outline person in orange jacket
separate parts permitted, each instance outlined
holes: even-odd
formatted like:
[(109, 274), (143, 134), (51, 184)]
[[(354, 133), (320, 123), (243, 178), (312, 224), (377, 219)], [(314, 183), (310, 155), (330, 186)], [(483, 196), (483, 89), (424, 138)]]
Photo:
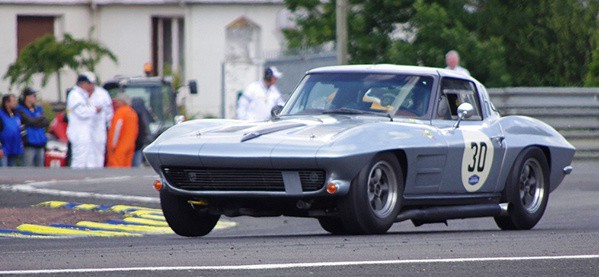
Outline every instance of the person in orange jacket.
[(131, 167), (132, 158), (134, 154), (136, 141), (139, 130), (138, 129), (138, 117), (134, 109), (130, 106), (131, 100), (129, 96), (123, 93), (119, 93), (113, 100), (115, 110), (108, 133), (107, 148), (107, 167)]

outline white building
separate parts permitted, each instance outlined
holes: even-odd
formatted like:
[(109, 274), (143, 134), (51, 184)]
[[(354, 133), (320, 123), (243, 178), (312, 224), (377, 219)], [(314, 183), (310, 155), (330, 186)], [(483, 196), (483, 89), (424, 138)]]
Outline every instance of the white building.
[[(16, 60), (19, 50), (39, 36), (50, 33), (61, 39), (64, 34), (69, 34), (76, 38), (93, 38), (112, 51), (118, 57), (118, 65), (106, 58), (98, 66), (96, 72), (100, 80), (107, 80), (117, 75), (142, 76), (144, 63), (152, 63), (155, 73), (160, 76), (165, 65), (180, 73), (184, 80), (197, 80), (199, 95), (185, 95), (185, 104), (189, 115), (193, 117), (203, 117), (207, 115), (233, 117), (235, 94), (251, 81), (260, 78), (264, 53), (279, 52), (285, 42), (280, 29), (288, 25), (287, 14), (282, 0), (0, 0), (0, 30), (3, 34), (0, 43), (0, 76), (4, 76), (10, 64)], [(56, 78), (51, 78), (46, 87), (41, 88), (41, 78), (36, 78), (33, 86), (41, 90), (39, 97), (46, 101), (55, 101), (59, 99)], [(77, 74), (68, 68), (61, 71), (63, 90), (73, 85)], [(22, 87), (17, 86), (9, 90), (9, 80), (0, 79), (0, 93), (19, 93)], [(61, 99), (66, 99), (64, 90)]]

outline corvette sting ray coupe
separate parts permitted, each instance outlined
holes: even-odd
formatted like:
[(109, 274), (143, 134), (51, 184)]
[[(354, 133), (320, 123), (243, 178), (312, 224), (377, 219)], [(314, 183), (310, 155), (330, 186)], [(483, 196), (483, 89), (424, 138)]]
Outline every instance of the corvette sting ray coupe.
[(273, 112), (273, 118), (265, 123), (223, 119), (203, 119), (184, 122), (169, 128), (143, 151), (147, 160), (160, 177), (153, 185), (160, 193), (161, 206), (166, 220), (175, 233), (182, 236), (204, 236), (214, 228), (221, 216), (286, 216), (315, 218), (325, 231), (335, 234), (384, 234), (394, 223), (409, 220), (416, 226), (456, 219), (480, 217), (493, 217), (498, 227), (504, 230), (524, 230), (533, 228), (542, 217), (548, 203), (549, 195), (572, 170), (571, 163), (576, 149), (550, 126), (533, 118), (522, 116), (501, 116), (491, 102), (484, 86), (475, 79), (445, 69), (381, 64), (324, 67), (308, 71), (283, 108)]

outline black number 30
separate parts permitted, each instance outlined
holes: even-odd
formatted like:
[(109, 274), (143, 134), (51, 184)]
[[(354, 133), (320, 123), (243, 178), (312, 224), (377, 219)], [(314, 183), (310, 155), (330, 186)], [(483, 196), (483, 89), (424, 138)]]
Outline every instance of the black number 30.
[(471, 142), (471, 147), (474, 151), (472, 158), (472, 163), (468, 165), (468, 172), (473, 172), (476, 170), (477, 172), (481, 172), (484, 170), (486, 161), (487, 151), (487, 146), (485, 142), (475, 143), (477, 142)]

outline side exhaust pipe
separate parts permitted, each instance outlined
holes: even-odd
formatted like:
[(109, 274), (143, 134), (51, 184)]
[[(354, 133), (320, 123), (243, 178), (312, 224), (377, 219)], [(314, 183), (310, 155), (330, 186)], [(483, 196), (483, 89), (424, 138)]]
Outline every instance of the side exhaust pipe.
[(412, 209), (406, 210), (400, 213), (395, 220), (395, 222), (399, 222), (407, 220), (412, 220), (421, 224), (428, 223), (444, 222), (449, 219), (458, 219), (482, 217), (497, 216), (504, 216), (508, 214), (508, 203), (502, 203), (500, 204), (483, 204), (454, 206), (444, 206), (416, 209)]

